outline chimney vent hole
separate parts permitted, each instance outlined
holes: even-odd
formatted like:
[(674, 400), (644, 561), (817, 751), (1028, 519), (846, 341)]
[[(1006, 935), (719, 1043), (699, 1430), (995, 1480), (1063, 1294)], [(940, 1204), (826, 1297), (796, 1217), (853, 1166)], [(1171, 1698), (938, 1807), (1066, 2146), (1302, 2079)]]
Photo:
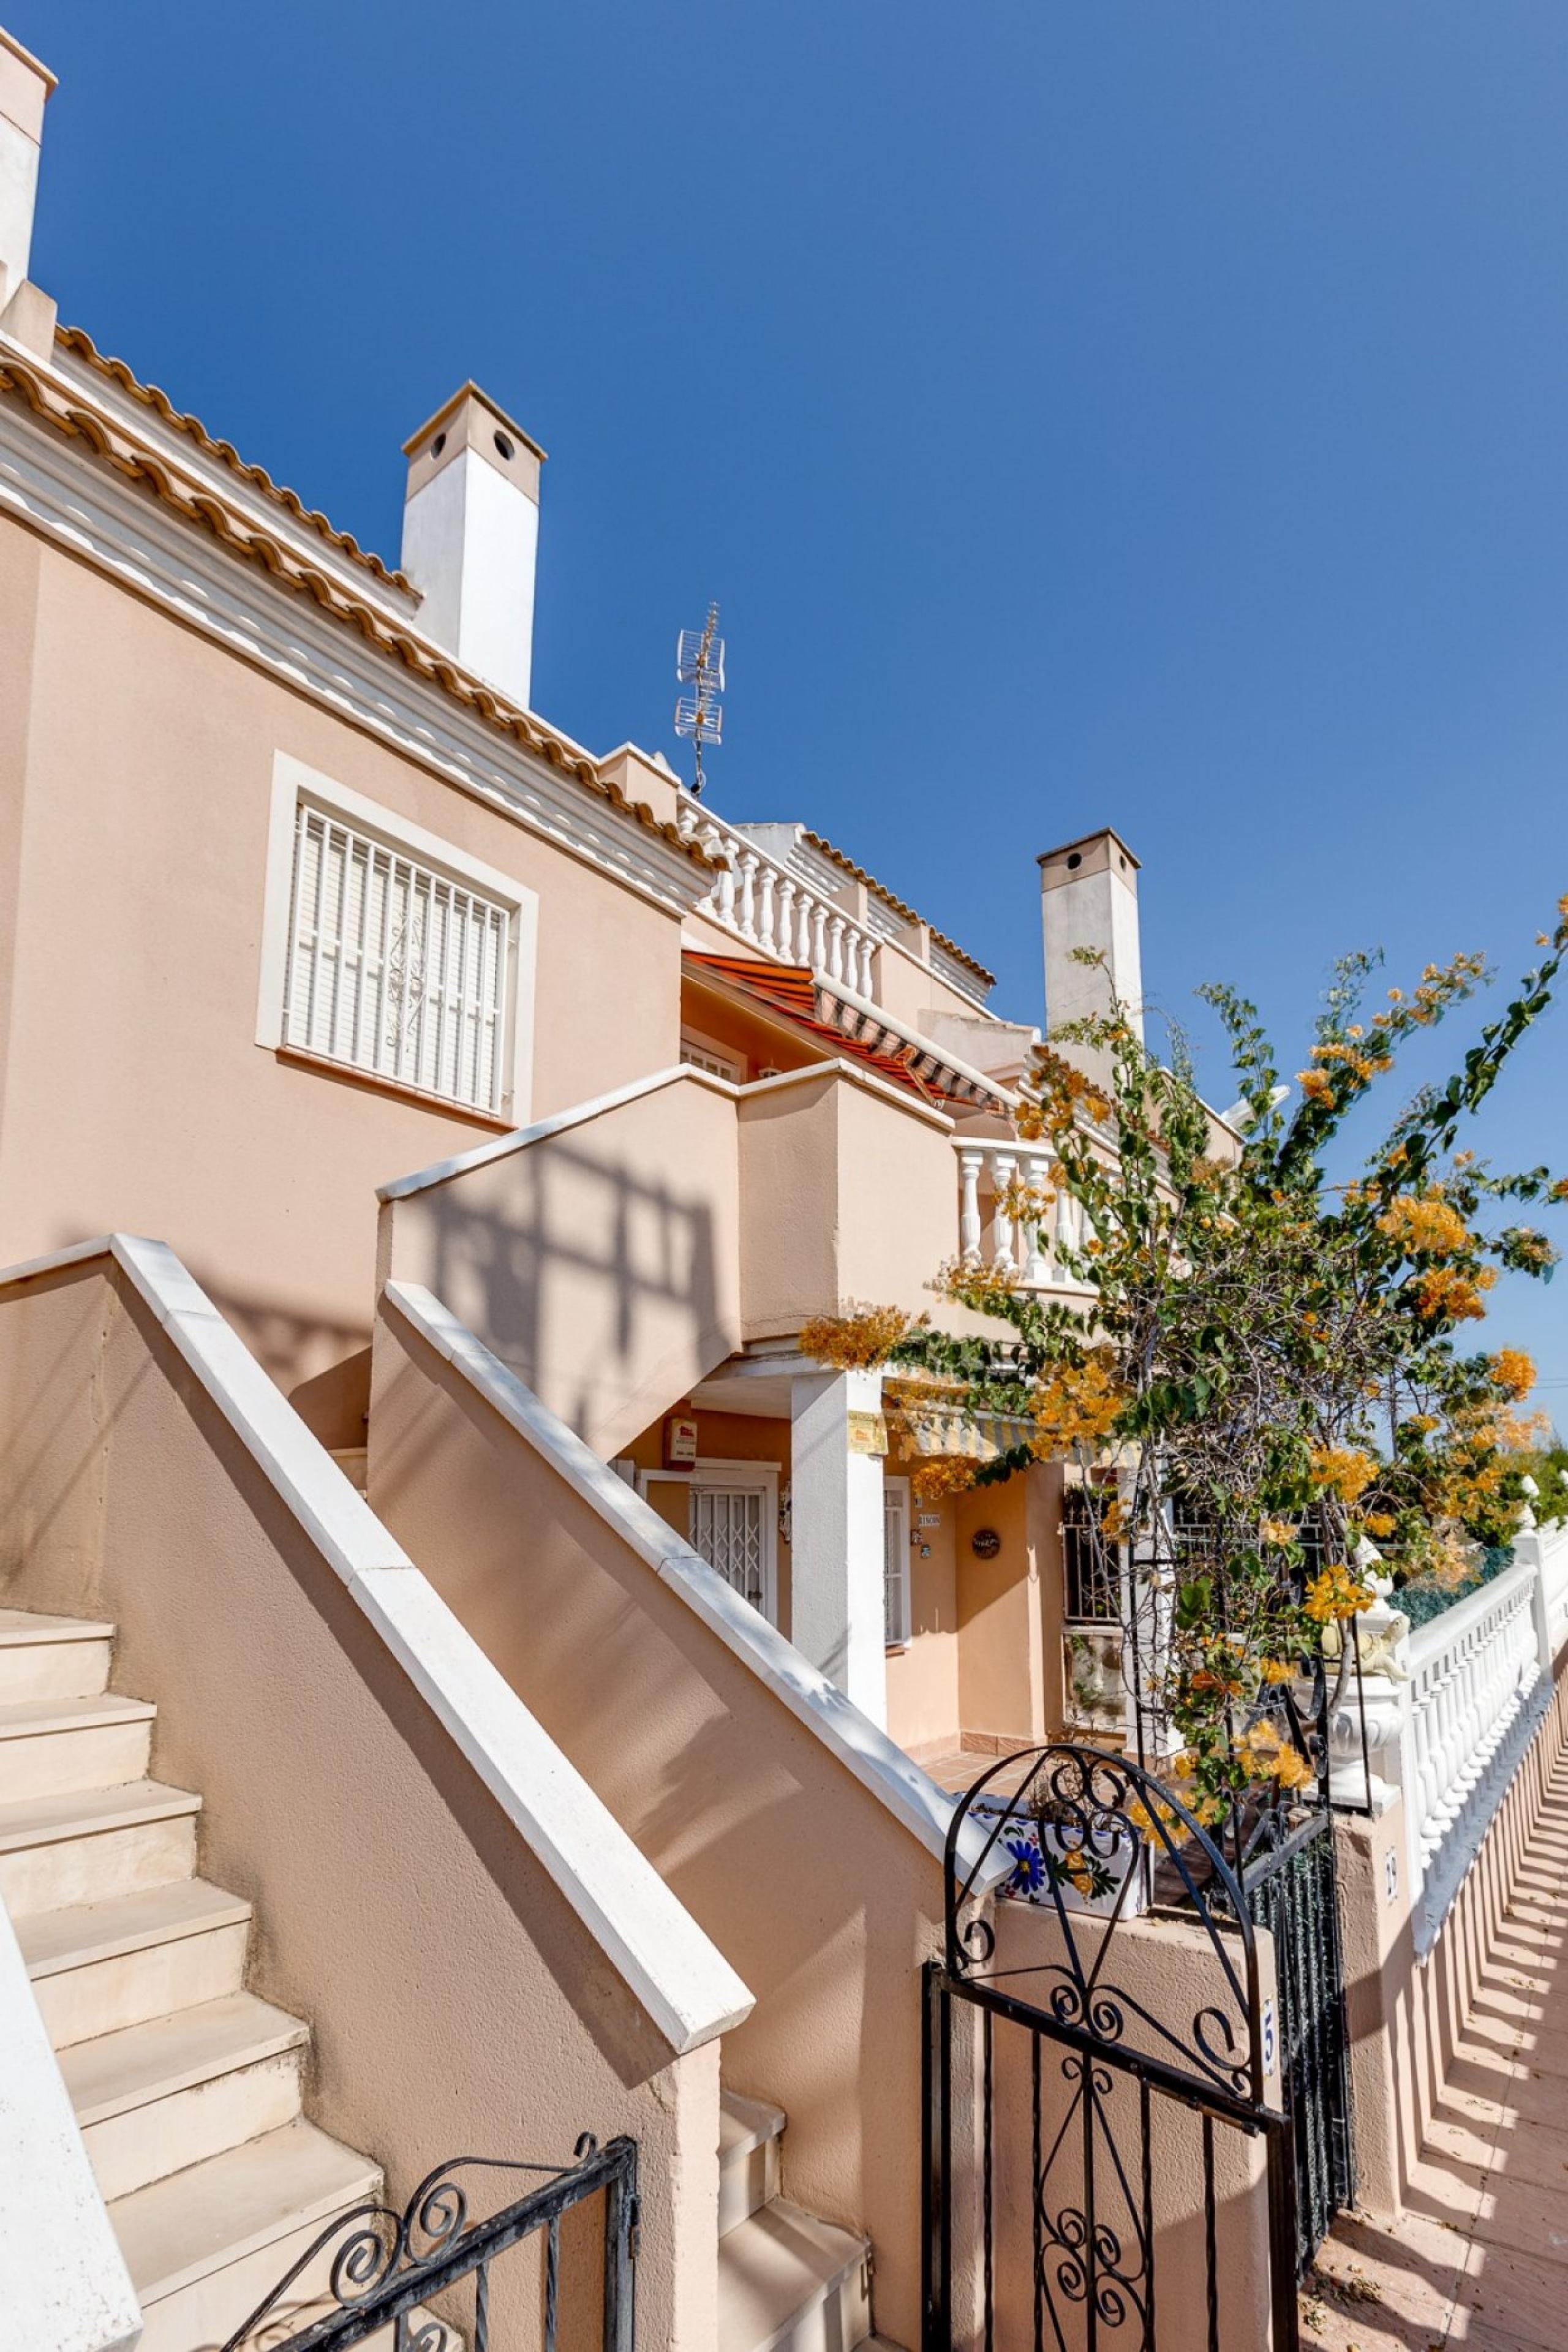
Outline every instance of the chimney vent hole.
[(510, 462), (514, 455), (514, 447), (512, 442), (503, 434), (498, 431), (494, 434), (494, 446), (503, 461)]
[(1068, 856), (1067, 865), (1068, 869), (1073, 870), (1079, 867), (1082, 862), (1081, 853), (1075, 851)]
[(430, 453), (433, 458), (439, 457), (447, 444), (447, 433), (443, 431), (437, 435), (431, 445)]

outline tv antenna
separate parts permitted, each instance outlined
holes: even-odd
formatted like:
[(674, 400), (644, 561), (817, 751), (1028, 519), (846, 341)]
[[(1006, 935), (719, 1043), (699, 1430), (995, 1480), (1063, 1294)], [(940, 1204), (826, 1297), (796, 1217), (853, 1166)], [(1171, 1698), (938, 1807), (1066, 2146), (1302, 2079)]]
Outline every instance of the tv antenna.
[(724, 689), (724, 639), (718, 635), (718, 604), (710, 603), (703, 628), (679, 631), (677, 646), (677, 676), (679, 684), (689, 689), (677, 699), (674, 722), (677, 735), (694, 740), (695, 775), (691, 789), (694, 797), (700, 798), (703, 789), (703, 754), (705, 746), (721, 744), (722, 727), (721, 695)]

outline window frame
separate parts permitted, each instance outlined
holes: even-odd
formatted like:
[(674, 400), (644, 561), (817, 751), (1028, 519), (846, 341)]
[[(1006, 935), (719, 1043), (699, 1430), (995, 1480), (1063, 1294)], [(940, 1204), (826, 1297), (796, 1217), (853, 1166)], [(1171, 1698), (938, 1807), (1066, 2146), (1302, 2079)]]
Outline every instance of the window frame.
[[(721, 1043), (682, 1024), (679, 1034), (680, 1060), (683, 1066), (703, 1069), (708, 1075), (720, 1076), (733, 1085), (745, 1084), (746, 1062)], [(688, 1054), (688, 1046), (696, 1050)]]
[[(883, 1486), (884, 1569), (884, 1612), (885, 1651), (896, 1654), (910, 1649), (913, 1640), (912, 1580), (913, 1576), (913, 1529), (911, 1515), (911, 1489), (910, 1477), (884, 1475)], [(902, 1534), (902, 1563), (900, 1580), (901, 1608), (899, 1616), (901, 1632), (888, 1632), (889, 1584), (888, 1537), (890, 1504), (894, 1505)]]
[[(279, 751), (274, 757), (265, 878), (256, 1035), (257, 1045), (317, 1069), (342, 1074), (374, 1089), (459, 1118), (509, 1129), (527, 1124), (531, 1117), (536, 999), (538, 898), (535, 890), (395, 812)], [(497, 1107), (469, 1103), (359, 1063), (290, 1041), (286, 1034), (286, 1000), (292, 946), (292, 910), (299, 813), (302, 804), (464, 889), (472, 890), (504, 908), (509, 920), (508, 966), (500, 994), (502, 1084)]]

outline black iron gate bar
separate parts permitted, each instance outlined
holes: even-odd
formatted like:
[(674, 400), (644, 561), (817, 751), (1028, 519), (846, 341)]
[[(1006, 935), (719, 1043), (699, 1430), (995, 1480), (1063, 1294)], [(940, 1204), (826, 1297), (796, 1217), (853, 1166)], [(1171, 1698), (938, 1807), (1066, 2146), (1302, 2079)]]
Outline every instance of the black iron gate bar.
[[(948, 1836), (945, 1957), (924, 1969), (922, 2213), (925, 2264), (922, 2352), (951, 2352), (954, 2248), (952, 2160), (953, 2001), (981, 2013), (979, 2219), (984, 2348), (995, 2352), (994, 2041), (998, 2022), (1030, 2035), (1035, 2352), (1045, 2352), (1045, 2315), (1065, 2352), (1058, 2298), (1083, 2314), (1089, 2352), (1132, 2321), (1145, 2352), (1156, 2352), (1151, 2105), (1157, 2097), (1201, 2118), (1208, 2352), (1221, 2352), (1214, 2156), (1216, 2126), (1265, 2141), (1274, 2352), (1297, 2352), (1295, 2154), (1290, 2114), (1267, 2105), (1258, 1960), (1250, 1904), (1218, 1846), (1180, 1801), (1131, 1758), (1062, 1743), (998, 1760), (955, 1807)], [(1226, 1990), (1178, 2029), (1110, 1974), (1107, 1962), (1135, 1885), (1152, 1909), (1156, 1881), (1168, 1878), (1205, 1931)], [(994, 1925), (976, 1914), (960, 1927), (961, 1910), (999, 1874), (989, 1864), (1005, 1832), (1020, 1893), (1053, 1906), (1062, 1937), (1061, 1957), (981, 1977), (996, 1948)], [(1072, 2096), (1047, 2154), (1041, 2135), (1040, 2042), (1058, 2046)], [(1075, 2122), (1083, 2131), (1083, 2203), (1048, 2210), (1046, 2186)], [(1106, 2105), (1118, 2080), (1136, 2086), (1140, 2158), (1125, 2162)], [(986, 1827), (977, 1858), (958, 1868), (961, 1835), (972, 1821)], [(1078, 1892), (1110, 1907), (1077, 1913), (1062, 1899), (1068, 1879)], [(1135, 2017), (1166, 2050), (1148, 2050), (1125, 2038)], [(1102, 2142), (1109, 2200), (1097, 2210), (1096, 2157)], [(1048, 1990), (1032, 1999), (1003, 1977), (1046, 1981)], [(1085, 1929), (1097, 1940), (1092, 1958), (1079, 1945)], [(1240, 1951), (1226, 1949), (1226, 1914)]]
[[(603, 2352), (635, 2352), (634, 2271), (638, 2227), (637, 2143), (622, 2136), (601, 2148), (588, 2133), (579, 2139), (570, 2168), (473, 2157), (451, 2158), (426, 2176), (401, 2212), (374, 2201), (355, 2207), (331, 2221), (222, 2347), (222, 2352), (247, 2352), (257, 2331), (335, 2239), (343, 2239), (331, 2263), (328, 2293), (338, 2307), (290, 2337), (275, 2342), (272, 2352), (344, 2352), (380, 2330), (394, 2326), (394, 2352), (441, 2352), (456, 2335), (440, 2321), (423, 2323), (416, 2336), (408, 2333), (409, 2312), (472, 2274), (476, 2305), (468, 2352), (489, 2352), (489, 2274), (490, 2262), (526, 2238), (545, 2231), (544, 2352), (555, 2352), (559, 2315), (559, 2236), (564, 2213), (602, 2191), (605, 2194), (603, 2313)], [(544, 2183), (508, 2207), (466, 2229), (468, 2198), (453, 2175), (466, 2168), (548, 2175)]]
[[(949, 1972), (940, 1960), (923, 1966), (926, 2031), (921, 2062), (928, 2160), (921, 2178), (926, 2333), (922, 2352), (948, 2352), (952, 2340), (949, 2302), (952, 2217), (943, 2121), (952, 2112), (951, 1999), (963, 2000), (982, 2012), (982, 2246), (985, 2352), (994, 2348), (992, 2141), (989, 2126), (993, 2103), (993, 2018), (1018, 2025), (1031, 2035), (1033, 2118), (1037, 2144), (1040, 2116), (1039, 2044), (1042, 2040), (1074, 2053), (1079, 2067), (1114, 2072), (1138, 2084), (1141, 2119), (1141, 2222), (1146, 2260), (1143, 2352), (1155, 2352), (1153, 2300), (1154, 2227), (1151, 2168), (1150, 2099), (1155, 2094), (1202, 2116), (1209, 2352), (1219, 2352), (1213, 2126), (1217, 2121), (1266, 2142), (1274, 2352), (1294, 2352), (1299, 2340), (1295, 2252), (1299, 2240), (1291, 2116), (1249, 2099), (1205, 2085), (1162, 2060), (1120, 2048), (1090, 2033), (1050, 2019), (1026, 2001)], [(1090, 2198), (1084, 2247), (1089, 2352), (1098, 2337), (1095, 2279), (1098, 2253), (1090, 2157), (1086, 2165)], [(1036, 2268), (1041, 2267), (1041, 2213), (1037, 2197), (1034, 2208)], [(1093, 2127), (1086, 2100), (1085, 2134)], [(1037, 2348), (1042, 2341), (1037, 2307)]]
[(1250, 1918), (1274, 1936), (1281, 2081), (1293, 2128), (1297, 2179), (1298, 2270), (1304, 2276), (1336, 2214), (1354, 2201), (1354, 2159), (1349, 2081), (1349, 2036), (1344, 1997), (1332, 1816), (1320, 1810), (1291, 1830), (1276, 1850), (1256, 1856), (1242, 1885)]

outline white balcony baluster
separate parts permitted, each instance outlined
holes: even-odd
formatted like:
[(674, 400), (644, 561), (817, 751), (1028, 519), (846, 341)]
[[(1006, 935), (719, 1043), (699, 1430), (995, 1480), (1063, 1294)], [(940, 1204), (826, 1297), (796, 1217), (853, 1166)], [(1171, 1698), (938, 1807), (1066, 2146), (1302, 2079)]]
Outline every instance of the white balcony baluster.
[(760, 859), (754, 851), (743, 851), (737, 861), (740, 879), (740, 889), (737, 922), (742, 937), (754, 944), (757, 940), (755, 911), (755, 886)]
[(982, 1223), (979, 1199), (979, 1182), (985, 1158), (982, 1150), (965, 1150), (959, 1152), (961, 1192), (960, 1222), (960, 1251), (964, 1263), (976, 1264), (981, 1259)]
[[(1031, 1218), (1025, 1225), (1023, 1238), (1023, 1278), (1027, 1286), (1044, 1287), (1050, 1279), (1050, 1268), (1046, 1242), (1046, 1219), (1048, 1213), (1043, 1206), (1037, 1218)], [(1024, 1178), (1029, 1191), (1042, 1197), (1049, 1192), (1049, 1157), (1042, 1153), (1026, 1153), (1023, 1160)]]
[(1013, 1152), (994, 1150), (990, 1155), (990, 1171), (994, 1198), (992, 1261), (994, 1265), (1016, 1273), (1017, 1265), (1015, 1223), (1005, 1207), (1005, 1197), (1016, 1174), (1017, 1161)]
[(699, 837), (709, 856), (724, 861), (702, 903), (703, 912), (770, 956), (807, 966), (816, 974), (869, 998), (874, 985), (876, 941), (868, 929), (741, 834), (683, 802), (678, 813), (678, 826), (684, 838)]

